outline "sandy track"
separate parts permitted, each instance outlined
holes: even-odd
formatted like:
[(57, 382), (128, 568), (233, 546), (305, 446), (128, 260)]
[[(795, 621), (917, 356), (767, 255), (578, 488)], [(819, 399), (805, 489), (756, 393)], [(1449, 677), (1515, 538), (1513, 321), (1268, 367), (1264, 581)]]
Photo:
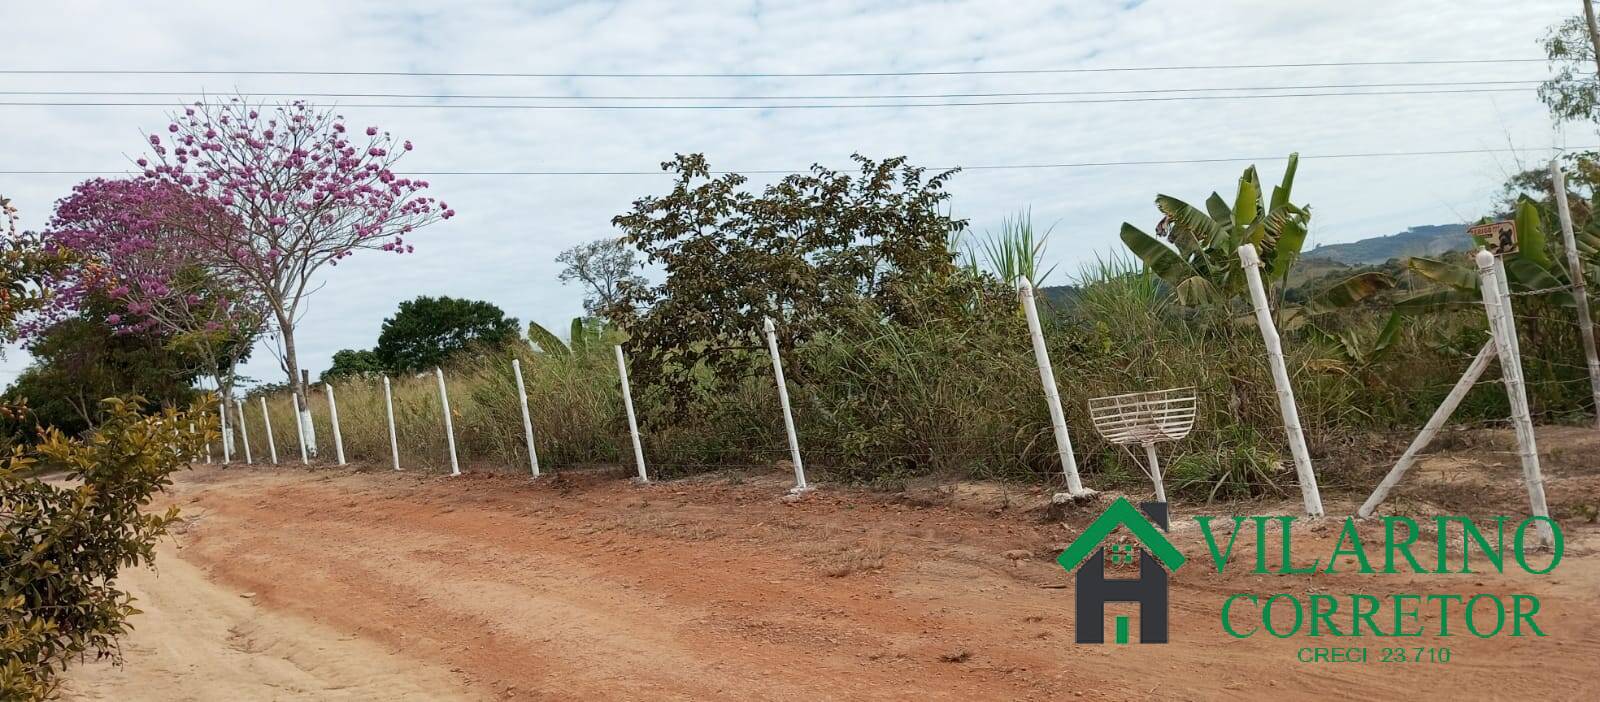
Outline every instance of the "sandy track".
[[(1354, 699), (1600, 698), (1594, 663), (1600, 659), (1599, 571), (1593, 525), (1575, 526), (1567, 558), (1554, 578), (1458, 576), (1261, 576), (1185, 568), (1173, 579), (1172, 645), (1091, 647), (1072, 644), (1072, 599), (1068, 575), (1050, 560), (1092, 515), (1052, 524), (1010, 508), (993, 493), (897, 499), (826, 489), (795, 505), (778, 501), (778, 483), (710, 480), (640, 487), (610, 478), (569, 478), (532, 484), (524, 478), (470, 474), (456, 479), (371, 472), (199, 468), (182, 476), (176, 495), (190, 522), (162, 554), (161, 575), (138, 574), (129, 580), (146, 611), (127, 647), (127, 670), (92, 665), (73, 673), (72, 691), (83, 699), (933, 699), (1272, 699), (1337, 696)], [(1543, 597), (1547, 639), (1408, 640), (1409, 645), (1450, 645), (1450, 664), (1300, 664), (1294, 654), (1308, 640), (1230, 639), (1218, 630), (1218, 604), (1232, 591), (1305, 593), (1315, 587), (1336, 592), (1536, 592)], [(1307, 553), (1327, 552), (1332, 532), (1307, 530)], [(1198, 534), (1179, 532), (1179, 548), (1204, 561)], [(1594, 495), (1591, 475), (1552, 494)]]

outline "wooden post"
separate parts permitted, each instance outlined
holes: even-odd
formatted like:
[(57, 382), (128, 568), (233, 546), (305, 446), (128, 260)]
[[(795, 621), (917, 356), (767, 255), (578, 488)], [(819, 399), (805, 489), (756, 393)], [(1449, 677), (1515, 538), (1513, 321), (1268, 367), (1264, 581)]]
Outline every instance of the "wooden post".
[(764, 332), (771, 357), (774, 374), (783, 415), (796, 483), (791, 492), (798, 493), (810, 490), (806, 480), (788, 393), (773, 321), (765, 316), (763, 322)]
[(333, 388), (330, 383), (325, 383), (325, 390), (330, 408), (330, 418), (333, 436), (335, 443), (337, 464), (341, 466), (346, 465), (346, 460), (342, 440), (340, 422)]
[(529, 456), (532, 476), (536, 478), (540, 476), (541, 472), (536, 449), (534, 436), (524, 381), (520, 365), (520, 359), (513, 358), (513, 367), (526, 444)]
[(238, 415), (238, 422), (241, 435), (241, 441), (247, 466), (253, 464), (253, 460), (248, 433), (247, 424), (244, 408), (244, 404), (242, 398), (235, 398), (236, 407)]
[[(1517, 355), (1516, 328), (1507, 290), (1501, 286), (1504, 274), (1499, 259), (1486, 250), (1480, 250), (1476, 256), (1482, 296), (1491, 329), (1501, 361), (1503, 383), (1506, 388), (1519, 449), (1518, 453), (1533, 515), (1548, 518), (1548, 510), (1534, 432), (1526, 396), (1520, 361)], [(1547, 545), (1553, 542), (1552, 530), (1547, 519), (1538, 523), (1539, 534)]]
[(1034, 289), (1030, 280), (1025, 276), (1017, 278), (1018, 291), (1030, 333), (1034, 354), (1052, 423), (1053, 432), (1067, 486), (1067, 497), (1078, 498), (1093, 495), (1095, 491), (1084, 488), (1080, 478), (1052, 366), (1050, 361), (1037, 310)]
[(386, 374), (383, 378), (383, 385), (386, 408), (387, 427), (391, 450), (393, 468), (397, 471), (401, 470), (398, 448), (390, 379)]
[(460, 476), (460, 471), (453, 431), (453, 424), (445, 381), (442, 370), (436, 366), (436, 376), (441, 399), (442, 411), (447, 438), (452, 476)]
[(614, 349), (628, 424), (637, 466), (638, 475), (637, 480), (642, 483), (649, 483), (640, 436), (632, 399), (625, 355), (620, 345), (616, 345)]
[(1312, 517), (1322, 516), (1324, 512), (1316, 479), (1309, 455), (1279, 336), (1276, 330), (1260, 273), (1261, 261), (1253, 244), (1244, 244), (1237, 250), (1249, 287), (1255, 315), (1266, 346), (1280, 410), (1302, 492), (1305, 511)]
[(1585, 354), (1595, 414), (1596, 428), (1600, 430), (1600, 355), (1597, 351), (1593, 323), (1591, 316), (1582, 262), (1576, 240), (1569, 208), (1564, 176), (1558, 160), (1553, 159), (1550, 165), (1553, 187), (1564, 243), (1568, 271), (1576, 307), (1577, 318)]
[(258, 398), (260, 403), (269, 451), (272, 464), (277, 465), (279, 461), (276, 450), (275, 441), (266, 399), (264, 395)]
[(1492, 337), (1480, 351), (1444, 400), (1398, 461), (1358, 510), (1358, 516), (1365, 518), (1371, 517), (1376, 507), (1384, 501), (1388, 494), (1415, 462), (1417, 455), (1429, 444), (1487, 368), (1488, 363), (1496, 357), (1496, 342)]

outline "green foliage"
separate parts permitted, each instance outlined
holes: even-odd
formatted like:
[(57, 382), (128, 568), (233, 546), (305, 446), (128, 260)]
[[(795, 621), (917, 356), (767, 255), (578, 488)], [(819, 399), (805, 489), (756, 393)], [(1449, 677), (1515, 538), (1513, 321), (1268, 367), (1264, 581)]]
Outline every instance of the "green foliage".
[(1042, 287), (1056, 266), (1043, 267), (1043, 258), (1054, 226), (1038, 233), (1032, 225), (1031, 209), (1003, 219), (998, 232), (985, 232), (978, 243), (989, 273), (1004, 282), (1012, 283), (1021, 277), (1026, 277), (1037, 287)]
[(116, 396), (139, 396), (145, 398), (147, 411), (165, 404), (189, 403), (195, 393), (191, 386), (204, 364), (195, 352), (172, 349), (171, 338), (154, 332), (134, 334), (117, 333), (90, 307), (83, 316), (64, 319), (31, 339), (27, 348), (34, 360), (7, 390), (6, 397), (14, 403), (26, 400), (33, 411), (25, 423), (57, 428), (72, 436), (98, 425), (102, 411), (101, 399)]
[(569, 340), (564, 342), (552, 332), (536, 322), (529, 322), (527, 334), (529, 341), (542, 353), (558, 356), (576, 355), (580, 357), (600, 352), (625, 340), (626, 336), (611, 326), (604, 318), (590, 317), (576, 317), (571, 320), (569, 331)]
[(507, 317), (500, 308), (488, 302), (447, 297), (420, 296), (412, 300), (401, 303), (396, 314), (385, 320), (374, 352), (377, 359), (389, 372), (398, 373), (415, 372), (445, 363), (450, 356), (473, 347), (500, 347), (519, 337), (516, 319)]
[(379, 358), (375, 350), (358, 350), (344, 349), (333, 353), (330, 368), (319, 376), (322, 383), (326, 383), (356, 377), (364, 377), (381, 375), (387, 372), (387, 368)]
[(584, 307), (589, 316), (598, 316), (607, 308), (620, 302), (623, 289), (627, 287), (641, 287), (647, 284), (646, 280), (637, 274), (640, 264), (635, 253), (623, 238), (609, 238), (583, 244), (566, 249), (555, 260), (565, 266), (558, 278), (564, 283), (578, 282), (585, 288)]
[[(766, 315), (778, 321), (780, 349), (792, 350), (814, 336), (843, 326), (842, 317), (868, 300), (886, 324), (916, 324), (918, 316), (951, 317), (996, 288), (959, 268), (948, 242), (967, 225), (940, 212), (951, 171), (930, 176), (901, 157), (875, 161), (857, 155), (855, 175), (814, 166), (809, 173), (791, 175), (755, 194), (741, 189), (747, 179), (734, 173), (713, 178), (705, 157), (695, 153), (662, 165), (678, 179), (668, 194), (637, 199), (631, 211), (612, 220), (649, 261), (666, 269), (667, 279), (659, 286), (624, 285), (620, 302), (607, 308), (606, 316), (629, 333), (633, 373), (641, 385), (663, 389), (662, 401), (685, 406), (700, 396), (724, 393), (765, 364), (759, 333)], [(801, 366), (792, 375), (803, 381), (805, 370)]]
[(139, 401), (107, 400), (106, 420), (92, 437), (72, 440), (56, 430), (48, 430), (38, 452), (48, 465), (64, 467), (69, 485), (52, 484), (30, 476), (36, 460), (15, 452), (0, 465), (0, 563), (0, 684), (0, 699), (15, 700), (46, 699), (55, 693), (61, 672), (71, 660), (86, 655), (121, 662), (116, 640), (129, 629), (128, 618), (138, 613), (130, 596), (115, 587), (121, 569), (150, 563), (156, 541), (178, 517), (175, 506), (159, 514), (148, 511), (153, 498), (170, 484), (170, 474), (198, 457), (208, 439), (216, 439), (213, 415), (198, 405), (183, 413), (169, 408), (157, 415), (141, 415)]
[(1246, 169), (1240, 178), (1232, 206), (1216, 193), (1211, 194), (1204, 211), (1169, 195), (1158, 195), (1155, 202), (1163, 217), (1153, 237), (1127, 222), (1122, 225), (1121, 238), (1130, 250), (1173, 287), (1180, 301), (1190, 306), (1230, 300), (1246, 293), (1246, 282), (1236, 249), (1247, 243), (1257, 247), (1263, 263), (1263, 279), (1268, 285), (1285, 280), (1304, 243), (1311, 210), (1291, 203), (1290, 198), (1298, 160), (1297, 154), (1291, 154), (1281, 183), (1274, 187), (1270, 200), (1264, 200), (1261, 183), (1254, 165)]
[(1562, 20), (1548, 29), (1543, 42), (1544, 50), (1554, 72), (1554, 76), (1540, 84), (1538, 91), (1539, 98), (1549, 109), (1553, 117), (1559, 121), (1582, 121), (1600, 118), (1600, 78), (1596, 75), (1595, 50), (1589, 34), (1585, 18), (1580, 15)]

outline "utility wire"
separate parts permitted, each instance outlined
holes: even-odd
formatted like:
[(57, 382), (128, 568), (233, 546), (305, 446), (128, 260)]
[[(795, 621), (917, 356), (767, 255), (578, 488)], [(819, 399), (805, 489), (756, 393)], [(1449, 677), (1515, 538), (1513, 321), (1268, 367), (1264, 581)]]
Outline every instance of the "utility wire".
[[(1249, 162), (1283, 161), (1285, 156), (1271, 156), (1149, 160), (1098, 161), (1027, 164), (988, 164), (927, 167), (934, 172), (958, 168), (965, 171), (1068, 169), (1131, 166), (1174, 165)], [(661, 170), (519, 170), (497, 171), (454, 170), (450, 171), (410, 171), (396, 175), (433, 177), (442, 176), (647, 176), (668, 174)], [(1299, 159), (1346, 159), (1439, 156), (1547, 151), (1544, 147), (1532, 148), (1502, 148), (1321, 154), (1300, 155)], [(65, 170), (0, 170), (0, 175), (61, 175), (84, 176), (127, 175), (134, 170), (121, 171)], [(720, 170), (710, 171), (713, 175), (739, 174), (748, 175), (783, 175), (808, 171), (808, 167), (795, 169)], [(1570, 146), (1565, 148), (1577, 150), (1600, 149), (1600, 145), (1592, 146)]]
[(1185, 65), (1027, 69), (840, 72), (735, 72), (723, 73), (701, 72), (578, 72), (566, 73), (544, 72), (471, 72), (249, 70), (100, 69), (0, 69), (0, 75), (234, 75), (408, 77), (564, 78), (805, 78), (988, 75), (1018, 75), (1217, 70), (1426, 65), (1470, 65), (1545, 62), (1546, 58), (1502, 58), (1498, 59), (1422, 59), (1252, 64)]
[[(443, 109), (516, 110), (596, 110), (626, 111), (649, 110), (762, 110), (801, 109), (805, 110), (965, 107), (1080, 104), (1140, 103), (1186, 101), (1210, 101), (1361, 96), (1400, 96), (1521, 92), (1532, 92), (1532, 88), (1474, 88), (1464, 89), (1397, 91), (1282, 93), (1255, 95), (1197, 95), (1059, 100), (1031, 100), (1027, 99), (992, 101), (946, 102), (850, 103), (771, 103), (755, 105), (692, 105), (658, 104), (601, 105), (589, 104), (566, 105), (469, 103), (371, 103), (307, 104), (314, 108)], [(0, 107), (170, 107), (168, 103), (140, 102), (0, 101)]]
[[(1352, 89), (1357, 88), (1444, 87), (1516, 85), (1538, 85), (1541, 80), (1497, 80), (1479, 81), (1315, 84), (1306, 85), (1131, 89), (1117, 90), (934, 93), (770, 95), (563, 95), (541, 94), (429, 94), (377, 92), (305, 92), (289, 93), (261, 92), (217, 93), (212, 96), (250, 98), (349, 98), (539, 100), (714, 100), (719, 101), (807, 99), (825, 100), (928, 99), (1118, 95), (1177, 93)], [(39, 97), (69, 96), (84, 97), (192, 97), (205, 95), (204, 91), (98, 91), (80, 90), (20, 91), (0, 90), (0, 96)]]

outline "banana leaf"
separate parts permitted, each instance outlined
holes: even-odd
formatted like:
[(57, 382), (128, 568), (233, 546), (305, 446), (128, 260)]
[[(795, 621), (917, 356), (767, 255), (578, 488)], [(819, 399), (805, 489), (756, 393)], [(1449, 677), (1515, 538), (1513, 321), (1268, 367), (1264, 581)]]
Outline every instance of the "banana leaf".
[(1513, 256), (1505, 258), (1504, 263), (1508, 279), (1514, 284), (1513, 291), (1520, 287), (1523, 291), (1562, 287), (1565, 283), (1553, 275), (1548, 269), (1525, 256)]
[(1477, 273), (1465, 267), (1425, 257), (1410, 257), (1407, 264), (1409, 269), (1433, 281), (1458, 289), (1477, 291), (1479, 284)]
[(1174, 227), (1187, 230), (1205, 247), (1213, 247), (1226, 239), (1222, 226), (1211, 217), (1179, 199), (1164, 195), (1157, 195), (1156, 200), (1157, 209), (1172, 219)]
[(1396, 304), (1396, 312), (1410, 313), (1442, 306), (1453, 305), (1467, 305), (1475, 303), (1481, 303), (1481, 294), (1475, 290), (1470, 291), (1453, 288), (1446, 288), (1419, 293), (1400, 300)]
[(1189, 279), (1199, 277), (1198, 273), (1171, 248), (1129, 223), (1123, 223), (1120, 236), (1124, 244), (1163, 280), (1174, 286), (1180, 286)]
[(1196, 275), (1185, 279), (1174, 286), (1175, 293), (1180, 301), (1187, 305), (1197, 305), (1218, 299), (1221, 295), (1212, 282), (1200, 276)]
[(1219, 194), (1213, 192), (1208, 198), (1205, 203), (1207, 211), (1216, 223), (1220, 226), (1227, 226), (1231, 224), (1233, 217), (1231, 210)]
[(1376, 272), (1366, 272), (1352, 276), (1312, 297), (1305, 306), (1308, 313), (1312, 315), (1319, 315), (1349, 307), (1379, 291), (1393, 287), (1393, 281), (1386, 275)]
[(1269, 275), (1286, 280), (1294, 261), (1301, 253), (1307, 234), (1304, 225), (1294, 218), (1285, 221), (1274, 245), (1273, 257), (1268, 267)]
[(583, 356), (589, 354), (589, 329), (583, 317), (574, 317), (571, 323), (569, 335), (570, 350), (574, 355)]
[(556, 336), (537, 322), (529, 322), (528, 329), (528, 337), (530, 341), (545, 353), (558, 356), (566, 356), (570, 354), (568, 347)]
[(1515, 227), (1517, 234), (1519, 251), (1516, 258), (1526, 259), (1546, 268), (1550, 265), (1546, 248), (1547, 243), (1536, 205), (1525, 196), (1518, 204), (1515, 216)]
[(1258, 212), (1261, 202), (1261, 192), (1260, 187), (1254, 166), (1249, 166), (1240, 178), (1236, 197), (1232, 212), (1232, 219), (1235, 231), (1243, 231), (1256, 221)]
[(1372, 357), (1382, 354), (1391, 346), (1397, 338), (1401, 329), (1403, 316), (1400, 311), (1396, 310), (1392, 312), (1379, 334), (1373, 349)]
[(1298, 163), (1298, 153), (1291, 153), (1288, 159), (1282, 183), (1274, 188), (1271, 200), (1270, 210), (1275, 211), (1289, 204), (1289, 200)]

